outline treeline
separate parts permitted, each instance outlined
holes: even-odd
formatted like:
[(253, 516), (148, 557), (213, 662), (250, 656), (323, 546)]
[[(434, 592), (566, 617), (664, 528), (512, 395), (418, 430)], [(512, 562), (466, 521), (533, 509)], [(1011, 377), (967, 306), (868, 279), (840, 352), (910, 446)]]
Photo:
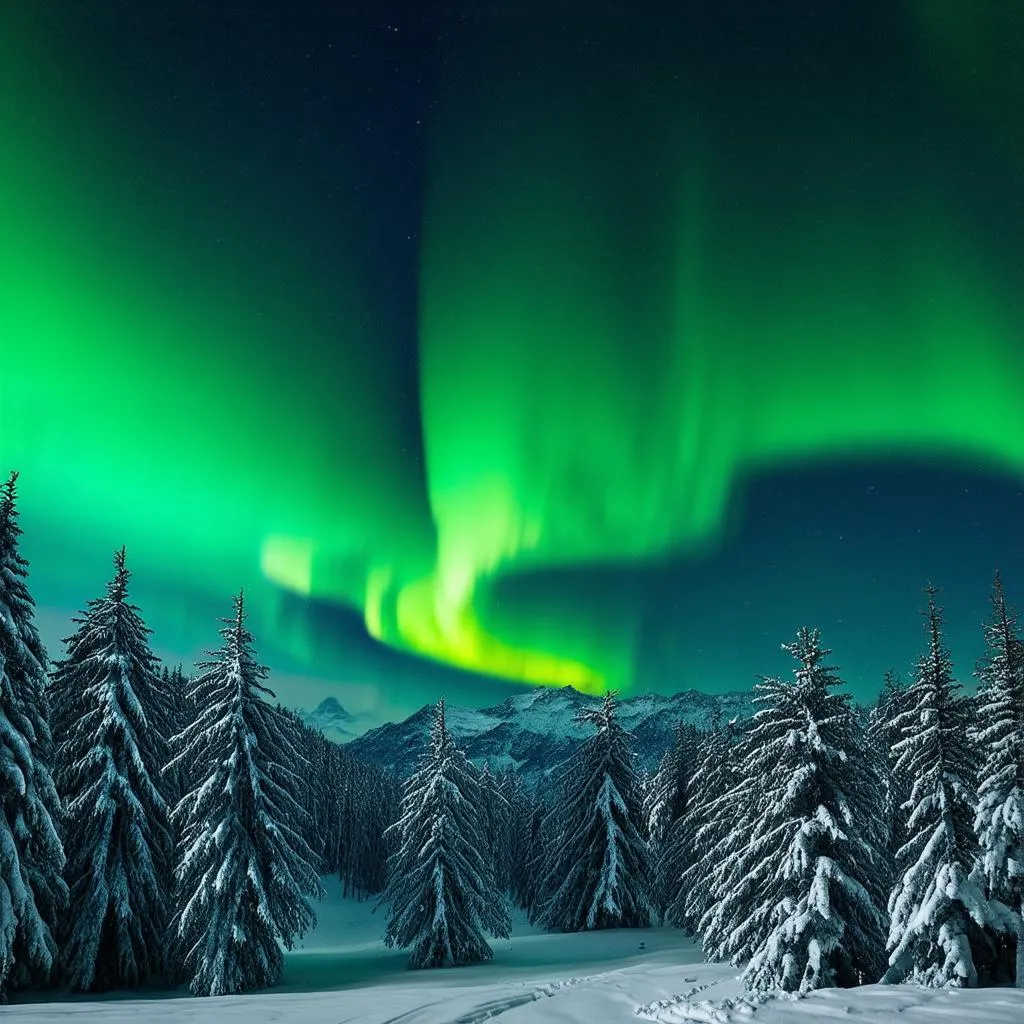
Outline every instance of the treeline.
[(508, 934), (507, 901), (523, 906), (533, 922), (554, 931), (646, 926), (662, 921), (698, 936), (708, 959), (735, 962), (750, 990), (804, 992), (823, 987), (913, 981), (937, 987), (1024, 983), (1022, 911), (1024, 892), (1024, 648), (997, 576), (977, 695), (966, 697), (955, 679), (934, 589), (927, 589), (925, 649), (908, 686), (890, 675), (877, 705), (867, 715), (847, 694), (816, 629), (802, 629), (784, 649), (796, 660), (793, 679), (765, 679), (755, 687), (753, 718), (704, 732), (680, 725), (674, 745), (650, 779), (638, 774), (612, 695), (580, 717), (595, 731), (562, 767), (549, 793), (527, 794), (510, 778), (497, 785), (488, 772), (476, 771), (453, 742), (440, 704), (423, 764), (405, 786), (401, 818), (392, 829), (398, 844), (384, 901), (391, 908), (386, 941), (411, 948), (410, 966), (468, 963), (492, 956), (485, 936)]
[(384, 884), (388, 852), (384, 832), (397, 813), (398, 785), (385, 772), (360, 763), (272, 701), (265, 668), (258, 664), (240, 593), (220, 630), (221, 643), (189, 678), (160, 664), (148, 645), (150, 632), (128, 594), (130, 576), (123, 548), (114, 557), (114, 572), (105, 592), (74, 619), (63, 658), (50, 665), (36, 628), (25, 559), (21, 556), (15, 473), (0, 488), (0, 996), (24, 988), (54, 988), (93, 992), (187, 983), (197, 995), (238, 992), (274, 984), (283, 968), (282, 952), (316, 922), (309, 900), (321, 894), (319, 875), (337, 872), (348, 895), (378, 893)]

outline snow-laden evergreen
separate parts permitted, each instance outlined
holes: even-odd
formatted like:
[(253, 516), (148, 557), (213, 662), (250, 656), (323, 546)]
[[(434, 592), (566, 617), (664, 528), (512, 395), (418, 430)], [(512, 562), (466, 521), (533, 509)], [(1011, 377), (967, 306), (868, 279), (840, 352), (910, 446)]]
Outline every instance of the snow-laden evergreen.
[(583, 709), (578, 720), (591, 724), (596, 730), (568, 761), (559, 781), (559, 792), (546, 818), (547, 851), (537, 899), (535, 919), (548, 930), (568, 931), (648, 926), (655, 913), (651, 898), (651, 867), (647, 845), (642, 834), (643, 811), (642, 798), (628, 735), (616, 718), (617, 701), (609, 692), (598, 709)]
[(693, 771), (698, 741), (696, 728), (681, 722), (677, 724), (672, 744), (663, 756), (645, 788), (644, 801), (645, 830), (653, 842), (662, 841), (676, 819), (685, 813), (688, 781)]
[(894, 672), (887, 671), (882, 690), (876, 703), (869, 713), (867, 730), (869, 745), (875, 759), (883, 793), (882, 821), (883, 825), (882, 855), (879, 879), (889, 893), (895, 882), (895, 867), (898, 851), (906, 841), (904, 804), (910, 797), (910, 782), (905, 771), (898, 766), (899, 756), (895, 748), (902, 737), (899, 722), (907, 689)]
[(725, 766), (730, 769), (726, 778), (732, 787), (721, 789), (709, 808), (709, 823), (696, 836), (693, 869), (684, 873), (683, 886), (689, 890), (692, 909), (703, 908), (703, 914), (691, 916), (708, 960), (729, 960), (737, 965), (749, 960), (770, 928), (769, 922), (753, 919), (761, 882), (746, 869), (750, 838), (761, 814), (763, 778), (751, 780), (748, 774), (752, 740), (745, 734), (726, 754)]
[(312, 858), (321, 873), (326, 873), (327, 848), (326, 843), (334, 829), (331, 821), (328, 782), (324, 775), (318, 740), (324, 738), (295, 712), (277, 703), (274, 708), (283, 737), (294, 756), (288, 766), (292, 772), (291, 785), (287, 788), (299, 813), (294, 813), (284, 822), (295, 831), (309, 848)]
[(397, 834), (397, 847), (389, 862), (387, 886), (380, 902), (388, 907), (385, 944), (410, 949), (409, 967), (416, 968), (455, 966), (490, 960), (494, 954), (484, 935), (507, 938), (511, 927), (507, 904), (497, 890), (483, 840), (482, 801), (478, 774), (447, 730), (444, 700), (437, 707), (426, 751), (417, 770), (405, 783), (400, 817), (390, 830)]
[[(164, 666), (159, 674), (161, 699), (168, 710), (168, 719), (166, 730), (168, 745), (171, 738), (182, 730), (192, 721), (195, 714), (188, 701), (188, 684), (180, 665), (171, 670)], [(187, 766), (177, 765), (173, 768), (166, 764), (162, 776), (164, 795), (169, 807), (173, 808), (189, 788), (190, 780)]]
[(0, 993), (26, 984), (45, 984), (51, 977), (56, 955), (55, 928), (67, 896), (62, 876), (64, 855), (58, 832), (60, 804), (51, 771), (52, 747), (46, 686), (47, 657), (34, 624), (34, 603), (27, 586), (27, 563), (20, 553), (16, 486), (17, 476), (14, 472), (0, 488)]
[(493, 859), (495, 883), (500, 892), (510, 895), (512, 890), (513, 860), (513, 852), (515, 844), (514, 830), (517, 826), (517, 815), (521, 814), (522, 807), (517, 807), (517, 802), (524, 800), (521, 780), (509, 769), (496, 776), (492, 813), (496, 838)]
[(534, 804), (525, 833), (525, 845), (522, 858), (516, 873), (514, 887), (517, 903), (526, 910), (530, 923), (536, 923), (540, 908), (540, 881), (542, 877), (550, 843), (547, 826), (549, 824), (548, 803), (538, 799)]
[(163, 973), (166, 942), (166, 912), (173, 842), (159, 775), (166, 761), (166, 716), (156, 663), (139, 609), (128, 601), (129, 574), (123, 548), (114, 556), (115, 572), (104, 597), (90, 601), (66, 647), (66, 658), (58, 662), (52, 679), (54, 718), (58, 728), (57, 785), (66, 807), (65, 845), (70, 902), (62, 938), (63, 975), (71, 988), (94, 991), (137, 987), (157, 980)]
[(915, 680), (908, 689), (898, 722), (902, 737), (897, 744), (898, 767), (912, 782), (911, 796), (905, 805), (907, 841), (898, 852), (898, 879), (890, 897), (889, 968), (884, 979), (891, 983), (912, 979), (931, 986), (972, 986), (991, 978), (996, 969), (995, 934), (1013, 926), (1012, 915), (1002, 905), (989, 901), (981, 872), (975, 870), (980, 849), (974, 832), (976, 752), (969, 741), (970, 705), (960, 697), (949, 654), (943, 643), (941, 613), (935, 601), (936, 590), (928, 587), (927, 620), (928, 651), (918, 664)]
[(679, 875), (666, 877), (666, 922), (692, 933), (702, 931), (709, 942), (715, 942), (707, 924), (708, 916), (719, 903), (720, 870), (743, 835), (736, 827), (746, 800), (746, 791), (737, 788), (739, 764), (732, 725), (713, 729), (701, 739), (697, 753), (697, 766), (688, 781), (687, 812), (669, 835), (663, 860), (684, 865)]
[(879, 783), (865, 745), (858, 717), (848, 694), (836, 691), (843, 683), (826, 660), (830, 652), (821, 646), (818, 630), (802, 628), (794, 643), (782, 645), (798, 662), (793, 683), (770, 679), (757, 686), (755, 701), (760, 707), (744, 745), (743, 773), (747, 784), (758, 792), (757, 809), (748, 845), (738, 859), (755, 888), (750, 920), (757, 945), (743, 976), (750, 989), (802, 992), (875, 980), (881, 971), (885, 921), (880, 906), (884, 894), (876, 889)]
[(1015, 973), (1017, 987), (1024, 987), (1024, 821), (1024, 646), (1017, 631), (1015, 616), (1007, 605), (1001, 580), (997, 574), (992, 595), (993, 617), (985, 630), (988, 654), (979, 667), (978, 675), (982, 685), (978, 703), (978, 724), (972, 737), (980, 747), (983, 760), (978, 791), (978, 803), (975, 826), (981, 849), (981, 866), (990, 895), (1018, 912)]
[(181, 833), (174, 926), (184, 973), (196, 995), (226, 995), (276, 984), (283, 967), (282, 944), (286, 949), (316, 923), (308, 898), (322, 896), (314, 856), (295, 825), (305, 813), (293, 797), (303, 767), (292, 744), (289, 727), (280, 712), (262, 698), (275, 696), (264, 683), (269, 671), (255, 660), (253, 636), (246, 627), (243, 595), (234, 598), (235, 615), (222, 621), (223, 647), (201, 664), (188, 693), (197, 718), (174, 739), (174, 765), (188, 765), (194, 786), (175, 807), (173, 818)]
[(644, 813), (652, 864), (652, 897), (659, 919), (664, 917), (668, 904), (674, 899), (678, 882), (691, 860), (691, 849), (686, 837), (685, 820), (689, 807), (689, 800), (700, 735), (694, 727), (681, 722), (677, 726), (673, 743), (663, 757), (646, 790)]
[(510, 814), (510, 807), (501, 787), (501, 781), (492, 774), (489, 764), (485, 763), (479, 774), (481, 847), (491, 871), (495, 887), (502, 893), (508, 892), (510, 885), (510, 869), (508, 861)]
[(517, 775), (509, 772), (502, 792), (508, 804), (508, 836), (506, 856), (509, 892), (513, 901), (520, 907), (528, 910), (530, 906), (532, 886), (531, 858), (540, 841), (540, 828), (543, 812), (534, 799), (529, 796)]

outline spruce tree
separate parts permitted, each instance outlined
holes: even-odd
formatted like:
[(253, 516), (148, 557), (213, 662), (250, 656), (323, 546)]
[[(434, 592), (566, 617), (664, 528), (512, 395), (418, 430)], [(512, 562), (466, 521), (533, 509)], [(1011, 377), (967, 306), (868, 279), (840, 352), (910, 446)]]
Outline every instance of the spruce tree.
[(90, 601), (67, 645), (66, 655), (53, 674), (54, 715), (59, 727), (57, 786), (66, 806), (66, 875), (71, 899), (61, 946), (65, 980), (72, 988), (92, 991), (143, 986), (160, 978), (164, 967), (166, 911), (173, 844), (167, 808), (159, 777), (167, 759), (166, 730), (168, 720), (156, 660), (149, 647), (149, 633), (136, 606), (128, 601), (129, 574), (123, 548), (114, 555), (115, 572), (104, 597)]
[(275, 696), (264, 683), (269, 671), (255, 660), (253, 636), (246, 627), (243, 595), (234, 598), (235, 616), (223, 620), (223, 648), (211, 653), (192, 682), (189, 695), (197, 718), (174, 741), (174, 765), (188, 764), (195, 786), (176, 806), (173, 817), (181, 836), (174, 924), (183, 970), (195, 995), (227, 995), (276, 984), (283, 968), (282, 944), (287, 948), (316, 922), (308, 898), (322, 896), (313, 855), (301, 836), (303, 812), (292, 795), (303, 767), (290, 740), (290, 729), (279, 712), (262, 698)]
[(56, 955), (55, 928), (68, 896), (62, 876), (64, 855), (58, 832), (61, 810), (52, 774), (52, 746), (46, 685), (47, 656), (34, 623), (34, 603), (27, 586), (27, 562), (20, 553), (16, 486), (17, 474), (13, 472), (0, 488), (0, 998), (8, 988), (47, 983), (51, 976)]
[(676, 820), (686, 813), (690, 779), (694, 771), (701, 736), (693, 726), (681, 721), (676, 726), (672, 744), (662, 758), (651, 780), (651, 784), (645, 805), (645, 815), (647, 819), (647, 830), (652, 839), (663, 840)]
[(897, 766), (911, 781), (911, 795), (905, 806), (907, 840), (897, 855), (898, 879), (890, 897), (889, 968), (883, 980), (896, 983), (911, 979), (930, 986), (973, 986), (992, 977), (996, 964), (995, 935), (1011, 924), (1009, 912), (986, 897), (983, 878), (974, 869), (980, 852), (974, 831), (976, 755), (969, 740), (970, 712), (954, 677), (951, 659), (943, 641), (941, 612), (935, 601), (936, 590), (929, 586), (926, 619), (928, 649), (918, 665), (898, 721), (902, 737), (896, 746)]
[(506, 829), (508, 808), (505, 800), (498, 787), (498, 781), (491, 771), (489, 763), (485, 762), (478, 776), (480, 801), (479, 810), (481, 851), (484, 855), (496, 888), (503, 893), (508, 888), (504, 870)]
[[(192, 715), (187, 702), (187, 685), (180, 665), (169, 671), (165, 665), (161, 670), (159, 678), (160, 682), (161, 700), (167, 709), (167, 719), (166, 732), (169, 745), (171, 738), (187, 726), (191, 720)], [(169, 807), (173, 808), (190, 787), (188, 766), (166, 764), (162, 773), (162, 783), (165, 799)]]
[(847, 987), (878, 978), (885, 930), (880, 904), (885, 895), (874, 885), (879, 853), (877, 844), (878, 784), (850, 695), (836, 691), (843, 683), (826, 660), (830, 652), (821, 646), (818, 630), (802, 628), (794, 643), (782, 645), (798, 662), (793, 683), (769, 679), (756, 687), (755, 701), (760, 707), (744, 746), (743, 776), (747, 785), (758, 794), (749, 843), (736, 860), (751, 884), (748, 926), (753, 952), (743, 977), (750, 989), (801, 992), (832, 986)]
[(495, 778), (494, 798), (491, 809), (495, 838), (493, 859), (495, 883), (500, 892), (510, 895), (512, 887), (514, 832), (517, 826), (518, 802), (522, 797), (522, 783), (513, 770), (505, 770)]
[(410, 947), (409, 968), (456, 966), (492, 959), (493, 953), (484, 934), (507, 938), (511, 929), (508, 908), (495, 886), (492, 871), (483, 852), (480, 786), (476, 771), (456, 745), (446, 726), (444, 700), (439, 703), (431, 728), (429, 745), (417, 770), (405, 783), (400, 819), (390, 829), (397, 837), (397, 847), (389, 862), (388, 883), (381, 901), (389, 907), (385, 939), (387, 946)]
[(528, 796), (518, 776), (509, 772), (506, 795), (509, 805), (509, 818), (507, 858), (509, 891), (514, 904), (528, 910), (533, 880), (530, 871), (532, 854), (539, 840), (540, 824), (542, 813), (533, 799)]
[(874, 756), (884, 795), (882, 813), (883, 835), (882, 843), (883, 855), (880, 865), (880, 879), (889, 893), (895, 881), (895, 867), (898, 851), (906, 842), (904, 805), (910, 795), (910, 782), (904, 770), (898, 767), (899, 756), (895, 748), (902, 737), (899, 724), (907, 689), (896, 674), (890, 670), (885, 675), (882, 691), (869, 715), (868, 734), (869, 744)]
[(666, 858), (686, 864), (679, 876), (667, 879), (665, 921), (692, 934), (701, 930), (705, 939), (705, 953), (711, 958), (711, 948), (719, 941), (712, 917), (721, 900), (723, 882), (722, 869), (729, 861), (729, 856), (744, 840), (744, 832), (736, 826), (745, 818), (745, 810), (750, 794), (739, 782), (738, 753), (732, 723), (707, 733), (699, 745), (697, 767), (688, 782), (687, 813), (670, 836)]
[(981, 848), (981, 865), (989, 895), (1015, 910), (1018, 917), (1015, 972), (1017, 987), (1024, 987), (1024, 646), (1017, 631), (1015, 616), (1007, 605), (1001, 580), (997, 573), (992, 594), (992, 618), (985, 630), (988, 652), (977, 671), (981, 684), (978, 721), (974, 736), (981, 749), (982, 757), (975, 828)]
[[(709, 960), (729, 960), (737, 965), (750, 959), (766, 931), (765, 922), (753, 920), (759, 881), (748, 873), (746, 857), (752, 834), (761, 811), (763, 779), (750, 780), (747, 770), (752, 734), (758, 723), (757, 715), (739, 740), (730, 744), (723, 759), (722, 785), (708, 807), (706, 823), (695, 833), (693, 866), (684, 873), (682, 884), (687, 893), (685, 906), (700, 938), (705, 957)], [(730, 723), (729, 732), (735, 728), (735, 723)], [(670, 919), (676, 917), (674, 907)]]
[[(323, 875), (338, 874), (340, 870), (340, 819), (337, 789), (347, 771), (346, 760), (339, 746), (326, 738), (322, 733), (317, 732), (312, 757), (311, 769), (316, 779), (313, 806), (309, 813), (314, 829), (320, 836), (320, 865)], [(308, 843), (313, 850), (314, 844)]]
[(567, 932), (608, 928), (649, 926), (654, 912), (650, 893), (651, 868), (647, 846), (642, 835), (642, 799), (628, 735), (616, 719), (617, 703), (612, 693), (607, 693), (600, 708), (583, 710), (576, 720), (595, 726), (595, 734), (587, 739), (567, 763), (560, 777), (559, 793), (544, 824), (549, 840), (538, 896), (536, 919), (546, 929)]
[(646, 803), (645, 815), (653, 868), (652, 896), (659, 919), (664, 917), (668, 904), (673, 900), (678, 882), (690, 862), (691, 855), (684, 823), (689, 808), (690, 780), (694, 772), (699, 740), (697, 729), (681, 721), (676, 728), (673, 744), (663, 757), (653, 777)]
[(326, 873), (325, 842), (328, 826), (323, 790), (325, 782), (321, 775), (321, 764), (319, 756), (319, 740), (325, 739), (320, 731), (309, 726), (296, 712), (277, 703), (275, 707), (279, 723), (285, 731), (285, 737), (295, 755), (295, 765), (302, 765), (302, 772), (296, 772), (289, 792), (301, 813), (287, 822), (301, 837), (311, 851), (322, 873)]
[(531, 924), (536, 923), (539, 915), (540, 884), (543, 874), (548, 852), (549, 839), (545, 825), (549, 820), (549, 805), (539, 798), (533, 805), (532, 812), (529, 818), (528, 829), (524, 834), (525, 845), (521, 847), (521, 859), (517, 864), (514, 876), (513, 889), (517, 904), (524, 909)]

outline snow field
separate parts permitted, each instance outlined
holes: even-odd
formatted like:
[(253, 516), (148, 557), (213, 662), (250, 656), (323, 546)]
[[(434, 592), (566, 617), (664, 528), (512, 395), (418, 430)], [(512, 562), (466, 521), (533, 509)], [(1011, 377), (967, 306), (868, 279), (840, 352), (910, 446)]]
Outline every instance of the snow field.
[(909, 986), (870, 986), (855, 990), (823, 990), (801, 1000), (744, 1000), (735, 967), (703, 963), (699, 949), (678, 930), (661, 928), (566, 934), (541, 933), (515, 913), (511, 939), (493, 942), (494, 961), (469, 967), (409, 971), (406, 953), (383, 946), (384, 909), (373, 912), (374, 903), (341, 899), (337, 879), (324, 879), (329, 898), (315, 905), (320, 924), (287, 958), (283, 983), (274, 989), (250, 995), (203, 999), (171, 993), (162, 998), (76, 998), (63, 1002), (11, 1005), (0, 1010), (0, 1018), (29, 1024), (379, 1024), (623, 1024), (832, 1024), (839, 1020), (873, 1024), (1023, 1024), (1024, 990), (990, 989), (969, 991), (921, 989)]

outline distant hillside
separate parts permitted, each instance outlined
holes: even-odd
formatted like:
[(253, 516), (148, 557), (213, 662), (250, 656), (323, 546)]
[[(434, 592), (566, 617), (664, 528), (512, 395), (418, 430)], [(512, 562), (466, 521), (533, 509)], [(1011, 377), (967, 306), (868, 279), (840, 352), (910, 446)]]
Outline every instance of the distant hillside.
[[(582, 708), (599, 704), (599, 699), (570, 688), (532, 688), (493, 707), (480, 709), (448, 706), (447, 721), (452, 734), (476, 764), (488, 763), (495, 772), (514, 767), (529, 785), (536, 785), (573, 751), (589, 731), (573, 720)], [(718, 715), (722, 722), (751, 715), (751, 691), (710, 694), (689, 690), (670, 696), (646, 693), (621, 701), (621, 721), (634, 737), (634, 748), (643, 767), (653, 768), (671, 742), (676, 723), (681, 721), (708, 728)], [(429, 704), (402, 722), (386, 724), (346, 743), (346, 748), (360, 759), (385, 766), (403, 776), (412, 771), (423, 750), (434, 708)]]

